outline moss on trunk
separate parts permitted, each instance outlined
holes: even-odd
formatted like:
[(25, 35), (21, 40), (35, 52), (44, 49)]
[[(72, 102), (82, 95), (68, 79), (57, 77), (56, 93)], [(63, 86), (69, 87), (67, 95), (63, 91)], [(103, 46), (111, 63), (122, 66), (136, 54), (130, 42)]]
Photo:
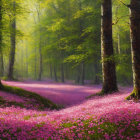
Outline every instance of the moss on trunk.
[(125, 98), (128, 100), (133, 100), (138, 101), (140, 98), (140, 90), (139, 90), (136, 88), (134, 88), (131, 94), (127, 97)]
[(130, 17), (130, 23), (131, 43), (132, 60), (132, 64), (133, 76), (134, 89), (133, 91), (127, 99), (133, 99), (137, 100), (140, 99), (140, 1), (138, 0), (131, 0), (130, 3), (130, 12), (131, 10)]

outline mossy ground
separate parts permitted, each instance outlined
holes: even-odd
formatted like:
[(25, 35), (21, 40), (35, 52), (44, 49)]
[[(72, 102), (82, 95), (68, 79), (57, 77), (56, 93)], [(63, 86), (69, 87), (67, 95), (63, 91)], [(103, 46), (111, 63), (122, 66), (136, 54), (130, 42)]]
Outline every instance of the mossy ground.
[(32, 99), (38, 104), (43, 108), (41, 109), (46, 108), (55, 109), (59, 109), (60, 107), (60, 106), (55, 104), (51, 101), (41, 96), (34, 92), (27, 91), (23, 89), (16, 87), (11, 86), (3, 85), (1, 90), (9, 93), (14, 94), (18, 96), (24, 97), (30, 99)]
[(88, 99), (92, 98), (96, 96), (104, 96), (115, 93), (116, 92), (118, 92), (118, 90), (107, 92), (109, 93), (104, 92), (104, 90), (101, 90), (100, 92), (93, 94), (92, 94), (89, 96), (85, 98)]

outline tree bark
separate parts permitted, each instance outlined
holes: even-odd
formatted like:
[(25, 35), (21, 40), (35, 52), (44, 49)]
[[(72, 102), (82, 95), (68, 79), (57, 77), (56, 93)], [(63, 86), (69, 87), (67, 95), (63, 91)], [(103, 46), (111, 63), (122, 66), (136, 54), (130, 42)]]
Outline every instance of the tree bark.
[(113, 59), (114, 53), (113, 48), (112, 31), (112, 0), (103, 0), (102, 3), (102, 15), (101, 32), (101, 43), (102, 63), (103, 82), (102, 94), (106, 94), (114, 92), (118, 90), (117, 86), (116, 75), (116, 71), (114, 57)]
[(81, 84), (84, 85), (85, 83), (84, 84), (85, 76), (85, 66), (84, 62), (82, 62), (81, 67)]
[(37, 50), (35, 45), (35, 61), (34, 66), (35, 74), (34, 72), (34, 77), (37, 81)]
[(13, 80), (14, 79), (13, 76), (14, 67), (15, 57), (16, 41), (16, 5), (14, 0), (13, 5), (14, 12), (13, 19), (11, 21), (11, 31), (10, 35), (11, 41), (11, 47), (9, 60), (9, 64), (8, 77), (9, 80)]
[(120, 34), (118, 32), (118, 54), (121, 54), (121, 45), (120, 38)]
[[(43, 67), (42, 60), (42, 46), (41, 42), (42, 44), (41, 39), (41, 27), (40, 30), (39, 35), (40, 33), (39, 42), (39, 71), (38, 80), (40, 81), (42, 78), (42, 69), (43, 71), (42, 65)], [(40, 13), (38, 11), (38, 18), (40, 22)]]
[(65, 82), (64, 75), (64, 66), (65, 65), (61, 64), (61, 82), (64, 83)]
[[(4, 76), (4, 60), (3, 60), (3, 52), (2, 52), (2, 48), (1, 48), (1, 52), (0, 52), (1, 54), (0, 54), (0, 60), (1, 60), (1, 76)], [(0, 45), (1, 47), (2, 45)], [(1, 43), (0, 43), (1, 44)]]
[(80, 65), (76, 67), (78, 68), (76, 69), (77, 71), (75, 83), (78, 84), (80, 83)]
[(100, 82), (99, 75), (98, 77), (99, 70), (97, 62), (95, 62), (94, 67), (95, 73), (95, 77), (94, 84), (99, 84)]
[(53, 78), (52, 71), (52, 64), (50, 62), (50, 78), (52, 79)]
[(57, 83), (58, 81), (56, 70), (56, 67), (54, 65), (54, 78)]
[(3, 58), (2, 45), (2, 25), (3, 27), (2, 22), (2, 0), (0, 0), (0, 54), (1, 66), (0, 64), (1, 68), (1, 72), (0, 73), (2, 77), (4, 74), (4, 65)]
[(38, 80), (41, 80), (42, 78), (42, 69), (43, 71), (42, 66), (42, 51), (41, 40), (41, 36), (40, 36), (39, 49), (39, 73)]
[(130, 5), (130, 12), (131, 10), (130, 19), (130, 27), (131, 39), (131, 43), (132, 61), (133, 77), (134, 89), (130, 96), (129, 95), (128, 99), (134, 98), (135, 99), (140, 99), (140, 1), (138, 0), (131, 0)]
[(26, 45), (26, 76), (28, 79), (28, 47)]
[[(2, 50), (2, 0), (0, 0), (0, 54)], [(1, 78), (0, 81), (0, 90), (2, 87)]]

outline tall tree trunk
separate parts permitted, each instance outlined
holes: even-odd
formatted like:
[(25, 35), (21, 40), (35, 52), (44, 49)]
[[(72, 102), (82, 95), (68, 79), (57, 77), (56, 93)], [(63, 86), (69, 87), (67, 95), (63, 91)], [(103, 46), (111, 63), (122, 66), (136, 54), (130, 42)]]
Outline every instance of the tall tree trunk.
[(56, 67), (54, 65), (54, 78), (57, 83), (58, 81), (56, 70)]
[(42, 66), (42, 53), (41, 40), (41, 36), (40, 36), (39, 49), (39, 73), (38, 80), (41, 80), (42, 78), (42, 69), (43, 71)]
[(98, 75), (99, 71), (98, 64), (99, 63), (95, 62), (94, 67), (95, 73), (95, 77), (94, 84), (99, 84), (100, 82), (99, 76)]
[(79, 67), (78, 65), (76, 70), (77, 72), (75, 82), (77, 84), (81, 83), (80, 82), (80, 72), (81, 68), (80, 70), (80, 64)]
[[(2, 51), (2, 0), (0, 0), (0, 54)], [(2, 87), (1, 78), (0, 81), (0, 90)]]
[[(81, 69), (81, 66), (82, 64), (80, 64), (79, 66), (77, 66), (77, 77), (75, 83), (77, 83), (77, 84), (82, 84), (83, 80), (82, 78), (84, 78), (84, 76), (83, 75), (81, 75), (82, 70), (84, 72), (83, 70), (85, 69)], [(83, 23), (83, 20), (82, 19), (79, 19), (79, 45), (81, 45), (83, 41), (82, 33), (83, 33), (83, 24), (82, 23)], [(78, 0), (78, 6), (79, 6), (79, 9), (81, 11), (82, 10), (82, 3), (81, 0)], [(84, 68), (84, 67), (83, 67)], [(82, 77), (83, 76), (83, 77)]]
[(81, 67), (81, 84), (84, 85), (85, 83), (84, 84), (85, 76), (85, 66), (84, 62), (82, 62)]
[[(61, 71), (61, 82), (64, 83), (65, 82), (64, 69), (63, 58), (64, 60), (64, 53), (61, 49), (60, 56), (61, 54), (61, 65), (60, 63)], [(60, 46), (61, 46), (60, 42), (59, 45)]]
[(52, 64), (50, 62), (50, 78), (52, 79), (53, 78), (52, 69)]
[[(4, 76), (4, 60), (3, 60), (3, 52), (2, 52), (2, 47), (1, 50), (0, 50), (1, 52), (0, 52), (1, 54), (0, 54), (0, 61), (1, 61), (1, 65), (0, 66), (1, 66), (1, 73), (0, 72), (1, 76)], [(1, 44), (1, 43), (0, 43)], [(1, 45), (0, 46), (1, 46)]]
[(120, 38), (120, 34), (118, 32), (118, 54), (121, 54), (121, 45)]
[[(41, 35), (41, 28), (40, 26), (39, 36), (40, 34), (39, 41), (39, 71), (38, 80), (41, 80), (42, 78), (42, 69), (43, 71), (42, 65), (43, 67), (42, 60), (42, 48)], [(41, 15), (40, 11), (41, 13), (40, 8), (40, 4), (38, 8), (36, 7), (38, 17), (39, 23), (40, 21), (40, 13)]]
[(72, 79), (72, 77), (70, 78), (69, 76), (71, 75), (70, 70), (71, 72), (69, 64), (65, 64), (65, 79), (69, 79), (68, 80)]
[(61, 64), (61, 82), (64, 83), (65, 82), (64, 75), (64, 66), (65, 65)]
[(15, 8), (16, 8), (15, 2), (14, 0), (13, 5), (14, 12), (13, 19), (11, 21), (11, 31), (10, 35), (11, 41), (11, 47), (9, 61), (8, 77), (9, 80), (13, 80), (14, 79), (13, 76), (14, 67), (15, 57), (16, 41), (16, 12)]
[(101, 42), (102, 62), (102, 66), (103, 80), (103, 84), (102, 93), (105, 94), (114, 92), (118, 90), (117, 85), (116, 76), (116, 72), (114, 58), (113, 59), (114, 53), (113, 48), (112, 31), (112, 0), (103, 0), (102, 3), (102, 16), (101, 33)]
[(28, 47), (26, 45), (26, 76), (28, 79)]
[(35, 76), (34, 74), (35, 79), (37, 79), (37, 54), (36, 45), (35, 48), (35, 62), (34, 66), (35, 74), (34, 72)]
[(132, 93), (127, 99), (131, 99), (132, 98), (136, 99), (140, 99), (140, 0), (131, 0), (130, 7), (131, 14), (130, 21), (131, 22), (130, 26), (131, 38), (132, 57), (132, 61), (133, 77), (134, 89)]
[[(24, 66), (25, 68), (24, 61), (24, 51), (22, 46), (21, 51), (21, 53), (20, 58), (21, 56), (20, 60), (21, 58), (21, 65), (20, 74), (20, 78), (22, 78), (23, 80), (24, 74), (24, 69), (25, 71)], [(18, 77), (19, 77), (19, 76), (18, 75)]]

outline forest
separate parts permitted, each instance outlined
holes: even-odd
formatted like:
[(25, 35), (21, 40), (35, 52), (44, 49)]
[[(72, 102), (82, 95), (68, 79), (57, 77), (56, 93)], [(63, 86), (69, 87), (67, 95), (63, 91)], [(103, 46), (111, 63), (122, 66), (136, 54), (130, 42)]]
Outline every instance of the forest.
[(140, 140), (140, 0), (0, 0), (0, 140)]

